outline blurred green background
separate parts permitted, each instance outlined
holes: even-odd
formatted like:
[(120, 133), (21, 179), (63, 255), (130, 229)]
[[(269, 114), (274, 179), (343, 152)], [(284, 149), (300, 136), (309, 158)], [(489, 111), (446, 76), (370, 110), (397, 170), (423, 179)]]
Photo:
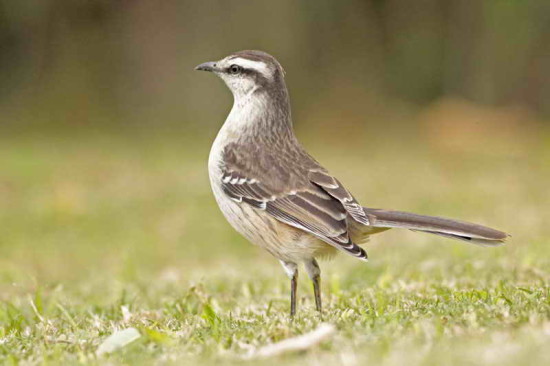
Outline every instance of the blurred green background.
[(0, 87), (2, 124), (41, 125), (46, 128), (113, 125), (134, 127), (146, 123), (158, 128), (174, 125), (206, 130), (218, 127), (230, 103), (229, 93), (204, 76), (193, 72), (193, 67), (203, 61), (217, 59), (240, 49), (261, 49), (275, 55), (285, 67), (295, 109), (296, 122), (319, 124), (319, 120), (363, 126), (380, 125), (379, 115), (409, 106), (423, 107), (447, 95), (494, 107), (515, 108), (521, 112), (548, 115), (550, 111), (550, 3), (544, 0), (503, 0), (481, 1), (448, 0), (294, 1), (184, 1), (168, 0), (161, 3), (142, 0), (35, 0), (17, 1), (1, 0), (0, 5)]
[(187, 262), (241, 259), (244, 254), (269, 260), (232, 231), (217, 210), (207, 182), (206, 161), (210, 145), (232, 104), (231, 94), (216, 77), (193, 71), (195, 65), (243, 49), (262, 49), (275, 55), (286, 69), (297, 133), (307, 148), (350, 187), (365, 205), (450, 215), (484, 222), (510, 231), (534, 234), (547, 230), (540, 224), (547, 202), (550, 95), (550, 1), (395, 1), (182, 1), (30, 0), (0, 2), (0, 129), (0, 232), (1, 270), (11, 276), (19, 272), (50, 280), (77, 277), (73, 265), (78, 263), (84, 274), (109, 265), (114, 271), (155, 271)]
[(275, 55), (286, 68), (297, 132), (307, 148), (347, 183), (365, 205), (403, 209), (475, 219), (512, 231), (535, 234), (548, 204), (548, 117), (550, 110), (550, 1), (515, 1), (312, 1), (108, 1), (96, 0), (62, 1), (0, 1), (0, 129), (0, 197), (2, 272), (13, 267), (47, 280), (78, 276), (72, 267), (53, 263), (79, 263), (84, 272), (104, 266), (157, 270), (185, 261), (224, 259), (245, 254), (264, 257), (233, 233), (216, 209), (207, 181), (206, 163), (209, 146), (231, 106), (231, 94), (215, 77), (193, 71), (195, 64), (220, 58), (239, 49), (263, 49)]
[[(288, 283), (277, 261), (246, 242), (225, 222), (211, 195), (206, 168), (208, 150), (232, 103), (230, 92), (214, 76), (193, 71), (195, 65), (244, 49), (261, 49), (274, 55), (283, 64), (291, 96), (296, 133), (306, 148), (348, 187), (365, 206), (391, 208), (477, 221), (509, 232), (514, 236), (507, 246), (489, 250), (408, 232), (391, 232), (375, 237), (368, 246), (371, 260), (367, 266), (342, 257), (322, 265), (329, 285), (328, 310), (346, 308), (337, 302), (340, 286), (362, 292), (389, 279), (439, 285), (443, 281), (465, 281), (465, 287), (499, 292), (503, 283), (540, 293), (541, 308), (522, 307), (525, 312), (508, 321), (511, 327), (548, 325), (550, 171), (550, 0), (452, 0), (290, 1), (0, 0), (0, 301), (0, 333), (32, 326), (36, 320), (28, 301), (30, 294), (64, 304), (81, 319), (106, 313), (118, 320), (118, 303), (159, 310), (203, 280), (211, 297), (221, 296), (220, 315), (242, 306), (262, 306), (275, 297), (277, 311), (286, 314)], [(500, 331), (506, 322), (490, 314), (488, 326)], [(81, 335), (90, 342), (85, 351), (94, 350), (101, 336)], [(49, 316), (62, 322), (66, 315), (53, 305)], [(29, 347), (12, 357), (23, 358), (42, 351)], [(467, 336), (472, 333), (470, 325), (451, 325)], [(311, 300), (304, 279), (300, 295)], [(77, 334), (82, 328), (69, 321), (70, 332)], [(387, 336), (390, 343), (399, 338), (400, 330)], [(267, 334), (266, 342), (287, 334)], [(168, 328), (175, 315), (166, 310)], [(108, 317), (101, 332), (111, 329)], [(69, 352), (85, 352), (74, 345)], [(205, 346), (215, 353), (218, 345)]]

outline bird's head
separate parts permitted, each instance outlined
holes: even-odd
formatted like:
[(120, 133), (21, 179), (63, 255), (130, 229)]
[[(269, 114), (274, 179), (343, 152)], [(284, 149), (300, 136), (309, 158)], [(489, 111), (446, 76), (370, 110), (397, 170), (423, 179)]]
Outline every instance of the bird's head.
[(196, 70), (213, 72), (223, 80), (232, 92), (235, 98), (241, 97), (257, 91), (286, 91), (286, 87), (284, 83), (284, 70), (277, 60), (273, 56), (261, 51), (247, 50), (234, 53), (218, 61), (206, 62), (199, 65), (195, 68)]

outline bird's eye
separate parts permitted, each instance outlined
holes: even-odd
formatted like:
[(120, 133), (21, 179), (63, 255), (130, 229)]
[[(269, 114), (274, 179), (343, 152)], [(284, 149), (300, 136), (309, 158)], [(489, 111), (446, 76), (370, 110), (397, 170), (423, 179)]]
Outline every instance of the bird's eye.
[(239, 73), (242, 69), (239, 65), (234, 64), (229, 67), (229, 71), (231, 74), (235, 74)]

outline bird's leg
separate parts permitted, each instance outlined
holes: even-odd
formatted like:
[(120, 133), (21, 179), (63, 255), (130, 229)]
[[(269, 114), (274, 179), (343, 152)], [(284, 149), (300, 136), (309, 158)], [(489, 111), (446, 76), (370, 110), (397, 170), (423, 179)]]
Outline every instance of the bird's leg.
[(297, 291), (298, 269), (297, 264), (293, 262), (289, 262), (281, 261), (281, 263), (287, 275), (291, 281), (291, 298), (290, 315), (291, 319), (295, 315), (296, 311), (296, 297)]
[(290, 317), (294, 317), (296, 313), (296, 305), (297, 289), (297, 285), (298, 271), (296, 271), (294, 275), (291, 279), (291, 302)]
[(316, 260), (313, 258), (309, 261), (305, 261), (305, 267), (308, 274), (313, 283), (314, 294), (315, 298), (316, 310), (322, 313), (321, 287), (320, 289), (321, 276), (320, 278), (321, 271), (320, 273), (320, 268)]

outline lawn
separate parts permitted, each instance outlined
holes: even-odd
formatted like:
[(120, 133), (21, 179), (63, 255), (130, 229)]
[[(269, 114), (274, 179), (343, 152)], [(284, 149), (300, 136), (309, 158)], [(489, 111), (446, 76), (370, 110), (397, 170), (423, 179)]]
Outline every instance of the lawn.
[[(540, 132), (489, 146), (472, 144), (461, 150), (432, 142), (421, 134), (368, 130), (334, 136), (308, 135), (310, 129), (298, 129), (305, 146), (353, 191), (365, 206), (392, 208), (478, 221), (512, 233), (509, 244), (496, 248), (478, 247), (407, 231), (393, 231), (374, 237), (367, 247), (370, 260), (367, 264), (342, 255), (322, 265), (325, 310), (321, 318), (315, 311), (311, 286), (303, 271), (300, 279), (298, 316), (291, 322), (288, 317), (289, 283), (278, 262), (237, 235), (224, 220), (211, 195), (206, 170), (207, 155), (215, 130), (207, 133), (179, 129), (151, 132), (142, 126), (141, 132), (103, 129), (71, 132), (7, 131), (0, 138), (0, 362), (8, 364), (148, 364), (153, 363), (202, 365), (242, 363), (260, 347), (315, 330), (322, 322), (334, 325), (336, 330), (329, 338), (305, 351), (246, 361), (250, 364), (326, 365), (442, 365), (545, 365), (550, 364), (550, 191), (550, 134), (541, 127)], [(132, 327), (139, 331), (139, 339), (109, 354), (97, 356), (97, 348), (113, 332)]]

